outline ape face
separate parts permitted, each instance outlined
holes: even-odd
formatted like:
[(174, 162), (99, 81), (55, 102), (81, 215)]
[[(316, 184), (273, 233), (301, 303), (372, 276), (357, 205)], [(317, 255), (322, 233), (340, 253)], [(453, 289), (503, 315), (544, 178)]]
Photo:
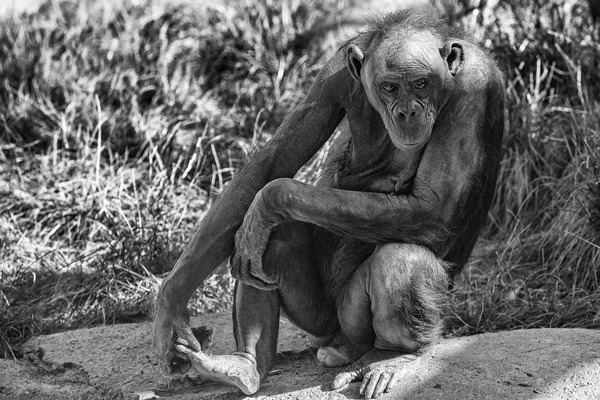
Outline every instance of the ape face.
[(370, 102), (382, 117), (392, 142), (396, 147), (405, 150), (423, 147), (429, 140), (438, 114), (454, 87), (454, 76), (459, 70), (462, 63), (462, 47), (456, 43), (444, 46), (431, 32), (416, 32), (409, 34), (399, 31), (393, 38), (377, 39), (372, 42), (365, 55), (356, 46), (350, 46), (348, 59), (350, 71), (356, 79), (360, 80)]

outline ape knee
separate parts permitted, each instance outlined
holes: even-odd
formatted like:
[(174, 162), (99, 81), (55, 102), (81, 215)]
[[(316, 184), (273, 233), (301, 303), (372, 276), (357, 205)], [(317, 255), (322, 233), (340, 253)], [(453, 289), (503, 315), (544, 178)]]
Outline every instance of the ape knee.
[(413, 291), (426, 294), (432, 291), (437, 292), (446, 290), (448, 278), (444, 262), (436, 257), (431, 251), (424, 247), (412, 244), (389, 243), (378, 246), (371, 257), (369, 268), (370, 280), (370, 289), (377, 295), (397, 294), (401, 293), (405, 295)]
[(293, 221), (281, 224), (274, 228), (271, 234), (265, 251), (263, 255), (263, 268), (265, 273), (274, 278), (281, 284), (280, 280), (286, 277), (281, 275), (283, 272), (281, 266), (285, 266), (284, 270), (294, 268), (296, 263), (296, 256), (299, 252), (306, 253), (302, 250), (311, 246), (310, 237), (310, 232), (306, 224)]
[(413, 352), (439, 336), (448, 280), (444, 263), (425, 247), (409, 244), (386, 244), (377, 246), (374, 252), (356, 271), (346, 288), (338, 306), (338, 316), (343, 333), (354, 345), (371, 345), (381, 349)]
[(443, 261), (439, 260), (432, 252), (422, 246), (407, 244), (387, 244), (379, 246), (373, 255), (370, 266), (370, 276), (367, 291), (370, 298), (373, 315), (373, 327), (376, 337), (375, 347), (386, 349), (400, 348), (412, 351), (430, 342), (439, 335), (442, 318), (442, 310), (446, 300), (446, 291), (448, 279)]
[(440, 269), (440, 260), (429, 250), (425, 247), (413, 244), (395, 243), (387, 243), (378, 245), (371, 257), (372, 257), (371, 268), (372, 273), (383, 276), (386, 275), (399, 275), (406, 276), (406, 274), (412, 274), (416, 268), (417, 273), (425, 272), (421, 268), (435, 271)]

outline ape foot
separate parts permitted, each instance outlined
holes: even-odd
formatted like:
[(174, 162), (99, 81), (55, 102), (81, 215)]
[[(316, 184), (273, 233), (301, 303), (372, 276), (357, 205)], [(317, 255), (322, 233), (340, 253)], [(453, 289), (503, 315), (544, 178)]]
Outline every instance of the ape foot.
[(362, 380), (359, 393), (368, 399), (377, 397), (383, 393), (389, 393), (394, 387), (399, 379), (402, 372), (408, 365), (415, 361), (417, 357), (413, 354), (408, 354), (401, 352), (375, 349), (374, 348), (350, 366), (343, 372), (336, 376), (332, 385), (332, 389), (336, 390), (341, 388), (353, 381)]
[(201, 351), (196, 351), (188, 346), (185, 340), (178, 339), (174, 347), (180, 352), (188, 356), (194, 370), (201, 378), (206, 379), (236, 387), (241, 390), (244, 394), (248, 395), (256, 393), (260, 387), (260, 379), (254, 359), (253, 355), (209, 355)]
[(324, 346), (320, 347), (317, 353), (317, 357), (320, 363), (327, 367), (337, 367), (349, 365), (367, 353), (371, 348), (370, 346), (358, 345), (352, 345), (348, 340), (341, 332), (337, 332), (329, 342)]
[(348, 365), (354, 361), (351, 350), (345, 346), (337, 347), (329, 346), (319, 348), (317, 354), (317, 358), (322, 365), (329, 367), (336, 367)]

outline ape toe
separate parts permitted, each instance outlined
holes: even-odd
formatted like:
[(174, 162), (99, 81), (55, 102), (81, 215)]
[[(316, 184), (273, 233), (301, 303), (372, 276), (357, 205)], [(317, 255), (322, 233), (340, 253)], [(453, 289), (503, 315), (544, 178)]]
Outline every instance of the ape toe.
[(319, 362), (325, 366), (330, 367), (335, 367), (344, 366), (349, 364), (353, 361), (350, 356), (341, 352), (337, 349), (330, 346), (318, 348), (317, 357)]

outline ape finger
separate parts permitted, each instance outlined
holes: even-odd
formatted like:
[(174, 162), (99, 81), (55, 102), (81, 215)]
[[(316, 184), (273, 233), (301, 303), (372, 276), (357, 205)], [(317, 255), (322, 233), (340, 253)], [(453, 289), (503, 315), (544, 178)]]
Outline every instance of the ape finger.
[(179, 352), (186, 355), (196, 353), (195, 349), (190, 346), (184, 339), (179, 338), (174, 344), (175, 349)]
[(248, 284), (251, 280), (249, 263), (249, 261), (238, 252), (234, 252), (234, 253), (229, 259), (229, 267), (232, 277), (238, 281)]
[(192, 358), (197, 353), (190, 347), (179, 342), (177, 342), (173, 345), (176, 351), (176, 354), (172, 361), (172, 368), (173, 372), (171, 376), (178, 375), (184, 376), (183, 375), (187, 374), (192, 367)]
[(233, 278), (237, 280), (241, 280), (241, 259), (239, 256), (234, 246), (234, 250), (233, 252), (229, 258), (228, 266), (231, 274)]
[[(161, 343), (163, 342), (162, 338), (155, 338), (156, 342), (155, 344), (159, 359), (160, 371), (164, 376), (168, 376), (172, 373), (171, 364), (171, 360), (173, 356), (173, 351), (169, 348), (171, 343), (170, 340), (166, 343)], [(173, 335), (169, 335), (170, 338)]]
[(172, 356), (172, 340), (174, 332), (173, 329), (172, 321), (167, 314), (161, 307), (161, 299), (160, 294), (157, 297), (157, 310), (153, 328), (153, 346), (158, 356), (159, 360), (161, 373), (167, 377), (171, 372), (170, 363)]
[(376, 398), (383, 393), (387, 387), (390, 380), (390, 374), (385, 372), (380, 375), (376, 385), (371, 395), (373, 397), (371, 398)]
[(191, 327), (186, 323), (182, 324), (184, 325), (175, 328), (175, 342), (179, 342), (196, 351), (201, 351), (202, 347), (195, 335)]
[(160, 366), (160, 371), (162, 375), (166, 377), (170, 376), (173, 372), (173, 366), (171, 363), (173, 356), (172, 352), (168, 352), (161, 356), (159, 364)]
[(182, 338), (178, 338), (174, 344), (175, 354), (176, 354), (172, 361), (173, 367), (172, 376), (176, 375), (180, 375), (182, 376), (188, 373), (193, 366), (194, 358), (200, 358), (204, 355), (201, 350), (197, 350), (189, 344), (186, 340)]
[(167, 328), (155, 326), (154, 337), (154, 344), (159, 357), (160, 373), (166, 377), (173, 375), (174, 369), (173, 359), (175, 356), (173, 346), (173, 342), (174, 332), (171, 326)]
[[(167, 376), (177, 378), (186, 375), (192, 367), (191, 362), (187, 357), (187, 355), (183, 355), (183, 353), (177, 353), (171, 359), (169, 365), (171, 373)], [(182, 354), (182, 356), (178, 355)]]
[(371, 373), (366, 374), (363, 380), (360, 388), (359, 393), (368, 399), (372, 398), (376, 387), (381, 377), (381, 375), (377, 373), (369, 372)]
[[(177, 377), (182, 376), (188, 373), (191, 367), (191, 363), (188, 356), (188, 352), (182, 350), (187, 349), (191, 351), (201, 351), (201, 346), (188, 323), (185, 317), (175, 323), (173, 329), (173, 333), (168, 344), (169, 348), (161, 362), (161, 370), (166, 376)], [(176, 347), (175, 343), (180, 345)]]
[(254, 281), (258, 281), (260, 286), (259, 289), (264, 290), (271, 290), (277, 288), (277, 280), (271, 277), (266, 273), (264, 272), (263, 267), (261, 262), (257, 265), (253, 262), (250, 269), (252, 277)]
[(335, 390), (340, 389), (353, 381), (357, 379), (360, 372), (359, 370), (353, 370), (349, 371), (346, 371), (341, 373), (336, 376), (332, 384), (332, 389)]
[(363, 381), (360, 385), (360, 389), (358, 389), (358, 393), (366, 397), (368, 396), (364, 393), (368, 391), (369, 393), (373, 392), (373, 388), (377, 382), (377, 380), (374, 381), (376, 382), (370, 382), (374, 379), (370, 379), (373, 377), (373, 373), (369, 372), (363, 377)]
[(198, 327), (192, 327), (192, 332), (194, 336), (201, 345), (201, 350), (208, 350), (212, 345), (212, 337), (213, 329), (205, 326), (200, 326)]
[(391, 392), (396, 385), (399, 379), (399, 375), (397, 372), (393, 372), (385, 389), (385, 393), (387, 393)]

